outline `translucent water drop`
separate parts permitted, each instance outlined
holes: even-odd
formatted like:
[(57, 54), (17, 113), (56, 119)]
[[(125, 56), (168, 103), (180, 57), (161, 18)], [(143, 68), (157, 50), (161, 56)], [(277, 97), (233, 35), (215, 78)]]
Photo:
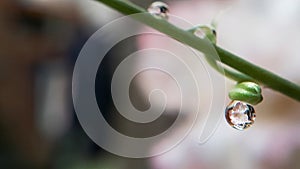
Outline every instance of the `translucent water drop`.
[(167, 4), (159, 1), (155, 1), (157, 2), (153, 2), (148, 9), (148, 12), (153, 15), (164, 19), (168, 19), (169, 8)]
[(210, 26), (202, 25), (204, 26), (199, 26), (195, 29), (194, 30), (194, 35), (202, 39), (206, 39), (205, 38), (209, 39), (212, 43), (216, 44), (216, 33), (215, 29)]
[(243, 130), (252, 126), (255, 120), (255, 116), (256, 117), (254, 108), (250, 105), (244, 102), (234, 100), (226, 107), (225, 114), (226, 119), (229, 125), (238, 130)]
[(194, 31), (194, 35), (202, 39), (204, 39), (206, 36), (205, 32), (201, 29), (199, 29), (201, 28), (197, 29)]

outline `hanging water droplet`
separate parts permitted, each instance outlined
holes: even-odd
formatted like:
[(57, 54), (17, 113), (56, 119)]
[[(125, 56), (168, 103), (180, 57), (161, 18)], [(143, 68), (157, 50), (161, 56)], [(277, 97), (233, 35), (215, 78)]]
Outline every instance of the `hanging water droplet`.
[(255, 116), (256, 117), (254, 108), (250, 105), (246, 103), (239, 101), (234, 100), (226, 107), (225, 114), (226, 119), (229, 125), (238, 130), (243, 130), (252, 126), (255, 120)]
[(148, 12), (153, 15), (156, 16), (157, 16), (164, 19), (168, 19), (169, 8), (168, 5), (162, 2), (158, 1), (154, 2), (153, 2), (148, 9)]

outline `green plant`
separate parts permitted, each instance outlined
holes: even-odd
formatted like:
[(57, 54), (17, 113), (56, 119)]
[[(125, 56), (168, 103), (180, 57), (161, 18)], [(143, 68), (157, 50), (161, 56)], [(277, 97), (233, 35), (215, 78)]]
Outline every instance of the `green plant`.
[[(256, 65), (247, 61), (224, 49), (214, 44), (213, 44), (215, 49), (220, 57), (221, 63), (230, 67), (235, 70), (224, 69), (225, 75), (238, 82), (251, 81), (279, 92), (292, 98), (300, 102), (300, 86), (275, 74)], [(122, 0), (97, 0), (116, 10), (123, 14), (128, 15), (139, 13), (146, 13), (142, 19), (138, 17), (132, 17), (135, 19), (183, 43), (205, 54), (209, 62), (210, 60), (215, 67), (217, 62), (211, 58), (212, 56), (208, 50), (210, 45), (204, 40), (195, 36), (191, 31), (183, 30), (168, 22), (162, 19), (159, 19), (150, 14), (147, 14), (146, 10), (128, 1)]]

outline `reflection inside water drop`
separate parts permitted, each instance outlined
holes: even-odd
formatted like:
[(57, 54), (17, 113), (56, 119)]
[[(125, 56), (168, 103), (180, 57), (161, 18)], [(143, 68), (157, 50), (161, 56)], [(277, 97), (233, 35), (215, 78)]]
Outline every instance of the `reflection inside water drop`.
[(225, 112), (225, 116), (227, 121), (229, 125), (238, 130), (243, 130), (252, 126), (255, 120), (256, 115), (255, 114), (254, 108), (250, 105), (241, 101), (232, 101), (226, 108)]
[(151, 14), (155, 16), (157, 16), (164, 19), (168, 19), (169, 8), (167, 4), (159, 1), (155, 1), (157, 2), (153, 2), (150, 6), (149, 5), (148, 12)]

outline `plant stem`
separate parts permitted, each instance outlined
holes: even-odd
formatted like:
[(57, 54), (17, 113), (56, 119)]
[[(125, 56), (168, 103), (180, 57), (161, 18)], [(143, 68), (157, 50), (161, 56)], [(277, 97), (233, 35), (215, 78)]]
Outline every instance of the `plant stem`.
[[(254, 81), (256, 80), (242, 73), (232, 69), (230, 69), (225, 66), (222, 65), (224, 64), (218, 64), (218, 61), (220, 60), (213, 58), (215, 57), (210, 57), (205, 55), (205, 58), (206, 60), (209, 64), (212, 67), (218, 72), (235, 81), (240, 82), (250, 81)], [(202, 30), (203, 34), (204, 34), (207, 36), (204, 38), (211, 41), (211, 43), (216, 44), (216, 34), (214, 34), (212, 30), (211, 31), (212, 27), (205, 26), (201, 25), (203, 26), (196, 26), (185, 31), (191, 32), (191, 33), (195, 34), (195, 30), (196, 31)], [(205, 29), (207, 30), (203, 30), (204, 29)]]
[[(218, 54), (222, 63), (254, 79), (252, 80), (265, 86), (288, 96), (300, 102), (300, 86), (277, 75), (245, 60), (215, 45), (214, 47)], [(183, 30), (168, 22), (162, 19), (159, 19), (151, 15), (146, 13), (143, 17), (138, 17), (134, 15), (132, 17), (137, 20), (183, 43), (199, 51), (204, 53), (207, 57), (209, 56), (213, 57), (211, 44), (206, 41), (199, 38), (195, 36), (191, 33), (187, 31)], [(145, 13), (146, 10), (128, 1), (122, 0), (97, 0), (116, 10), (123, 14), (128, 15), (140, 13)]]

